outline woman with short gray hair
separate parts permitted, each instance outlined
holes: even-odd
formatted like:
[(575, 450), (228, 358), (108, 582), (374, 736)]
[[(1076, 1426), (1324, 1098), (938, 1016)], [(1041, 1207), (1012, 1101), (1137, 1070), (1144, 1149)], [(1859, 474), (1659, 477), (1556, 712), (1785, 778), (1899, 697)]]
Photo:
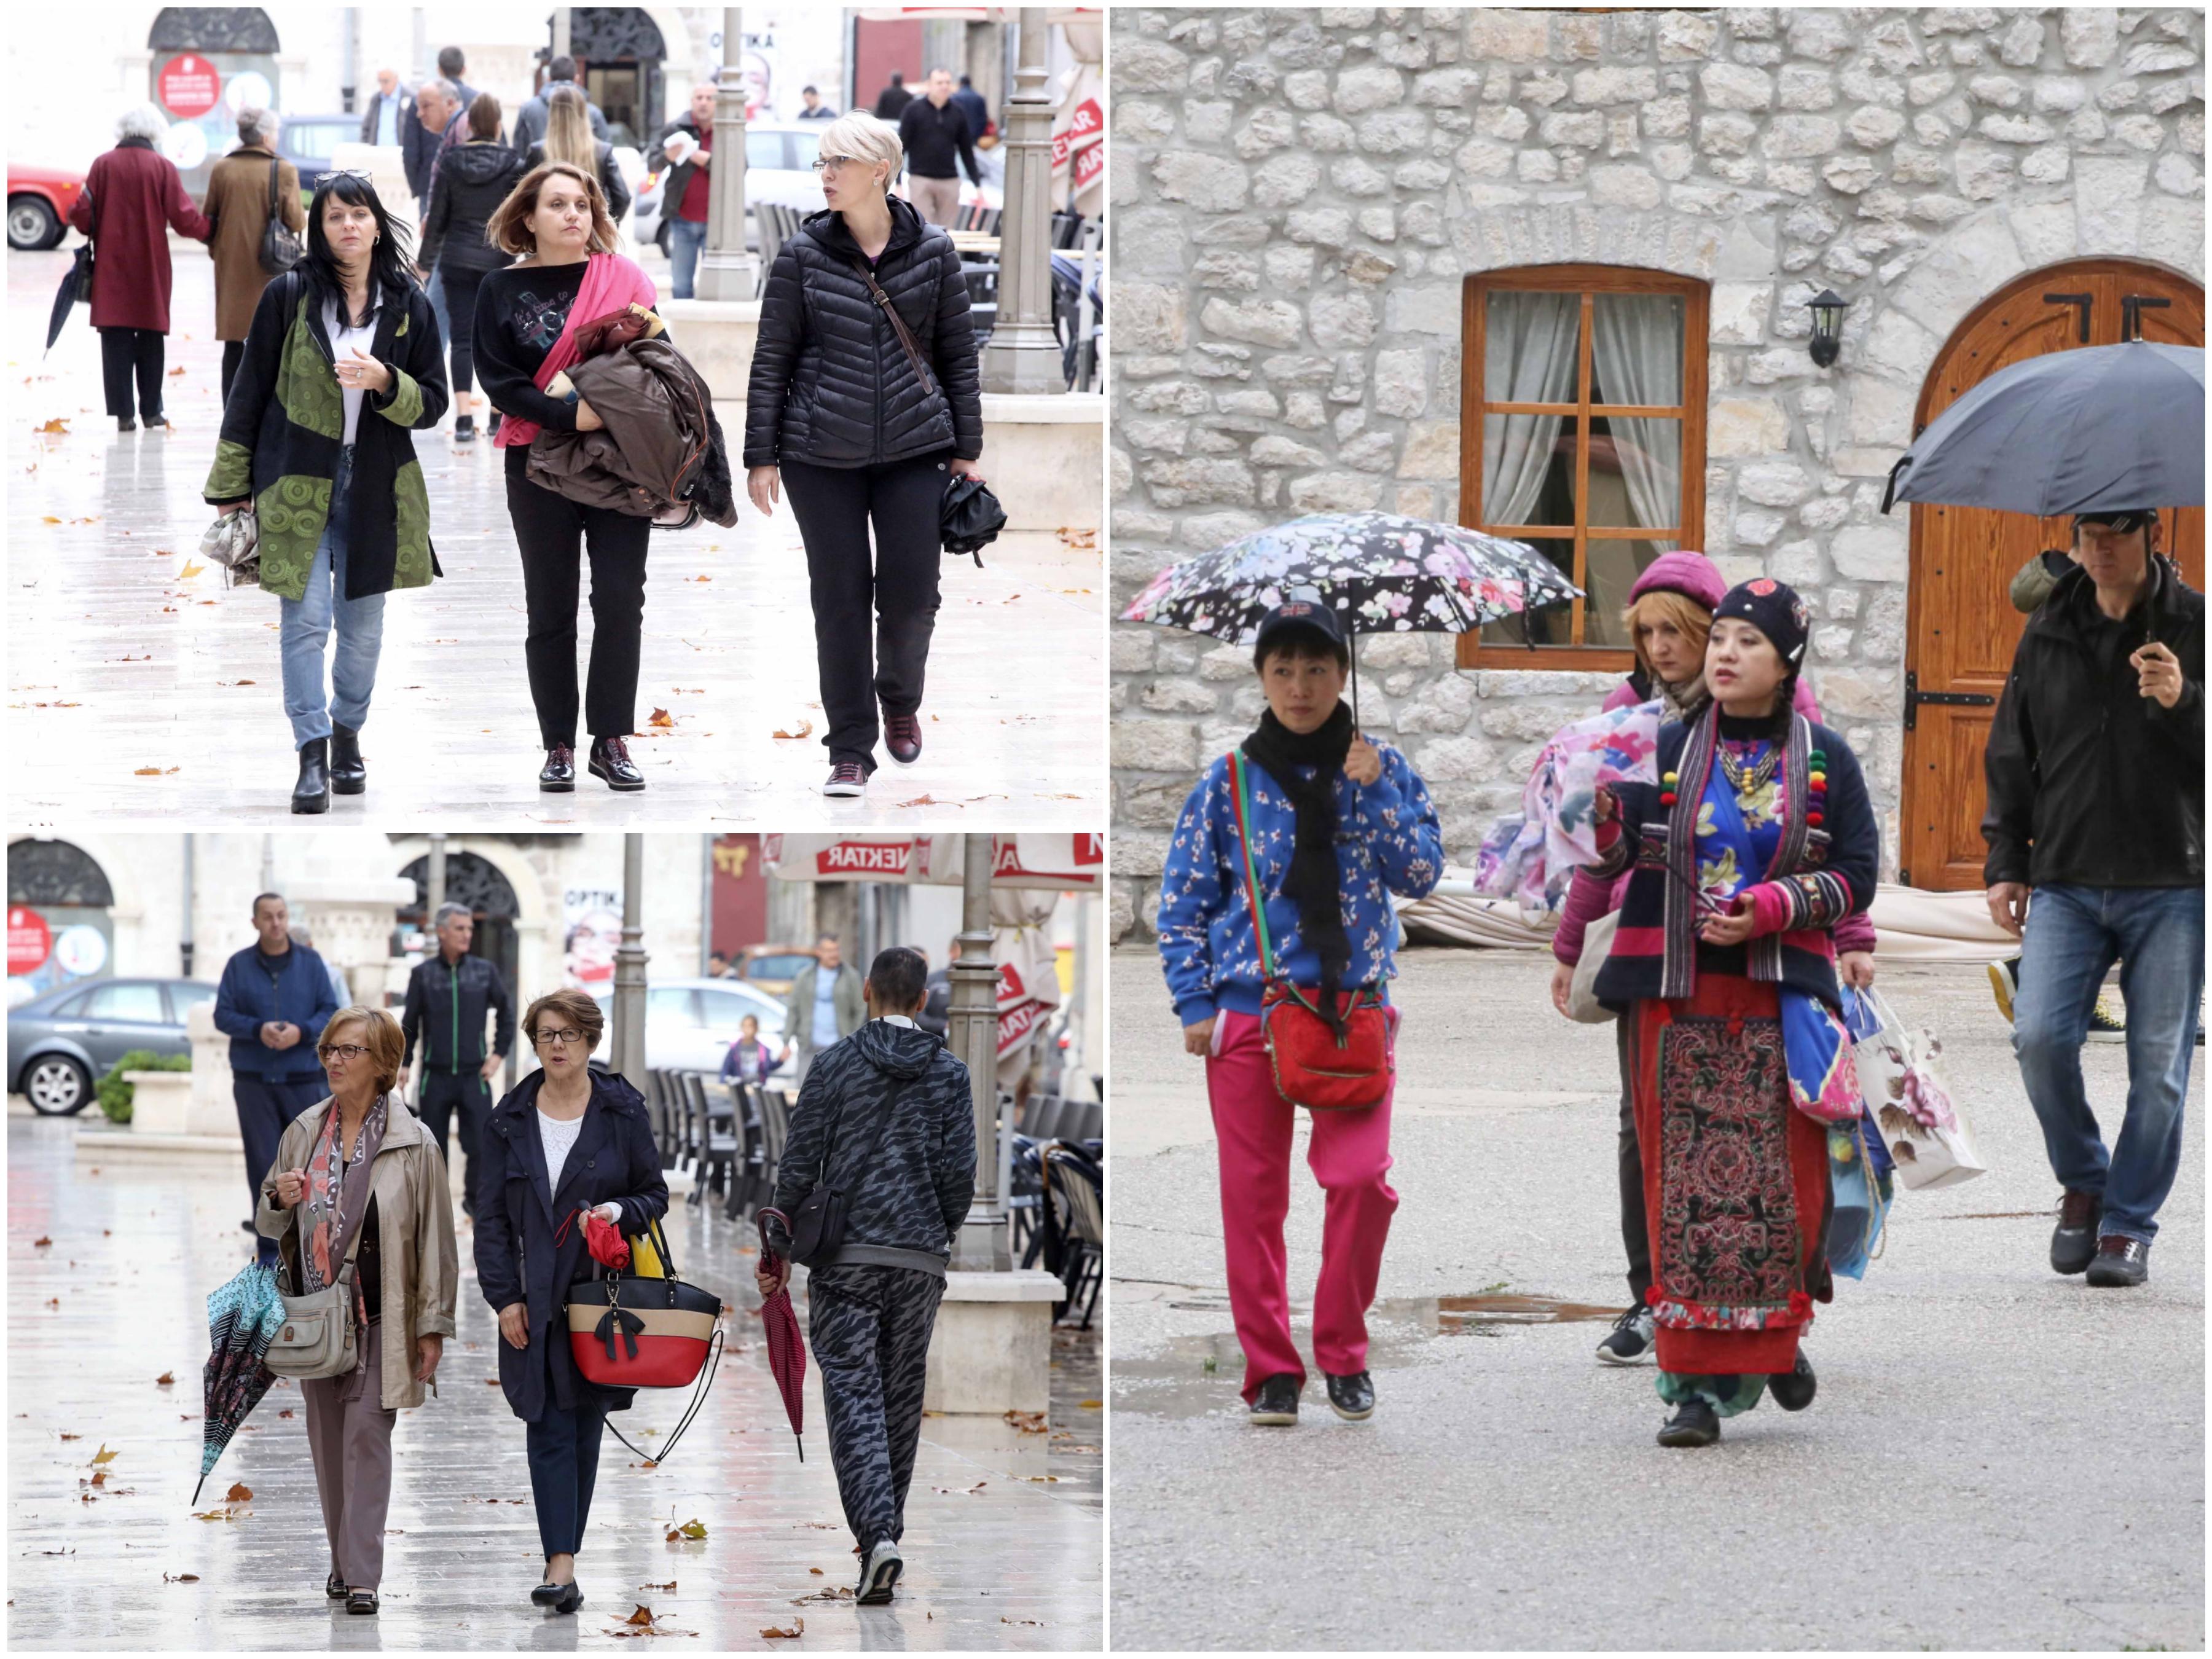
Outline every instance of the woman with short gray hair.
[(210, 177), (204, 210), (211, 228), (208, 246), (215, 265), (216, 336), (223, 343), (220, 385), (226, 401), (243, 356), (255, 308), (272, 275), (262, 261), (263, 243), (273, 214), (295, 234), (304, 232), (305, 216), (296, 167), (276, 155), (278, 118), (269, 110), (247, 106), (238, 112), (239, 146), (216, 165)]

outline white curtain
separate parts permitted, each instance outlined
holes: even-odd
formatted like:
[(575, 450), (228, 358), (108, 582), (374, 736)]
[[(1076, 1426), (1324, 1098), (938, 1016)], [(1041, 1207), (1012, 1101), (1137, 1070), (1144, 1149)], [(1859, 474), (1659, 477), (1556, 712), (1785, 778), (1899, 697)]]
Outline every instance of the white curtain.
[[(1485, 348), (1485, 396), (1491, 401), (1571, 403), (1576, 399), (1580, 297), (1577, 293), (1492, 293), (1487, 298)], [(1484, 416), (1482, 514), (1486, 524), (1522, 524), (1540, 494), (1564, 416), (1533, 414), (1493, 414)]]
[[(1593, 377), (1605, 404), (1665, 405), (1682, 403), (1683, 332), (1682, 301), (1676, 295), (1603, 294), (1594, 299)], [(1681, 421), (1673, 418), (1607, 416), (1625, 483), (1638, 525), (1676, 526), (1680, 510)], [(1654, 538), (1651, 544), (1660, 551), (1680, 545), (1675, 538)]]

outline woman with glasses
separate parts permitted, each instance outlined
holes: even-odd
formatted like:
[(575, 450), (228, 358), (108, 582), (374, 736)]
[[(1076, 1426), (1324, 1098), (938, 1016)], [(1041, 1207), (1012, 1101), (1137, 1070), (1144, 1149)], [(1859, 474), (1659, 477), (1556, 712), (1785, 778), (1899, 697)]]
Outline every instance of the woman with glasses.
[[(448, 400), (440, 332), (429, 301), (408, 270), (405, 228), (392, 221), (366, 177), (336, 171), (324, 177), (308, 207), (306, 257), (261, 293), (228, 399), (204, 498), (224, 513), (255, 512), (261, 586), (281, 599), (280, 646), (284, 703), (299, 763), (292, 812), (323, 814), (332, 794), (363, 794), (368, 775), (360, 744), (380, 655), (385, 594), (428, 584), (438, 574), (423, 472), (413, 453), (410, 432), (436, 427)], [(337, 639), (325, 693), (325, 649), (334, 631)]]
[(526, 1012), (522, 1028), (540, 1063), (493, 1110), (474, 1163), (475, 1259), (482, 1294), (498, 1315), (500, 1382), (511, 1409), (526, 1422), (527, 1455), (545, 1565), (544, 1580), (530, 1593), (533, 1603), (569, 1614), (584, 1604), (574, 1567), (588, 1519), (605, 1416), (629, 1407), (635, 1390), (599, 1387), (584, 1379), (570, 1354), (566, 1310), (568, 1286), (588, 1273), (584, 1212), (594, 1213), (628, 1236), (641, 1232), (668, 1210), (668, 1194), (645, 1102), (622, 1077), (592, 1071), (587, 1062), (605, 1029), (599, 1006), (581, 991), (568, 988), (539, 998)]
[(896, 129), (866, 114), (848, 114), (821, 132), (816, 166), (828, 204), (783, 244), (766, 283), (748, 393), (744, 453), (750, 497), (764, 515), (787, 488), (806, 550), (830, 771), (823, 791), (832, 797), (864, 795), (880, 734), (893, 761), (909, 766), (920, 759), (925, 670), (937, 612), (942, 501), (953, 474), (982, 478), (978, 362), (964, 273), (951, 238), (887, 191), (904, 155)]
[(458, 1265), (446, 1168), (437, 1146), (396, 1092), (404, 1044), (398, 1024), (386, 1012), (355, 1005), (329, 1019), (318, 1044), (331, 1095), (291, 1121), (265, 1178), (256, 1219), (260, 1234), (278, 1241), (283, 1285), (302, 1295), (335, 1285), (351, 1261), (358, 1363), (350, 1373), (300, 1384), (331, 1559), (325, 1595), (345, 1601), (349, 1613), (377, 1613), (392, 1465), (391, 1439), (398, 1409), (422, 1406), (453, 1328)]

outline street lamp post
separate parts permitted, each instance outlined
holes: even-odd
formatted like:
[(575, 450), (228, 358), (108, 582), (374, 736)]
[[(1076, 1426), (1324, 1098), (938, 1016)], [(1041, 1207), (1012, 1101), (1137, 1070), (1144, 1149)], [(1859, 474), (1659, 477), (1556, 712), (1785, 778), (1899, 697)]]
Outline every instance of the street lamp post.
[(1012, 1268), (1002, 1181), (997, 1085), (996, 966), (994, 962), (989, 898), (994, 860), (993, 838), (988, 835), (963, 835), (963, 921), (959, 958), (950, 966), (951, 986), (949, 1014), (951, 1047), (967, 1066), (970, 1078), (975, 1126), (976, 1181), (969, 1213), (955, 1242), (951, 1267), (962, 1270), (1004, 1272)]
[(742, 72), (741, 8), (722, 9), (722, 64), (717, 80), (712, 155), (708, 165), (709, 198), (707, 240), (699, 258), (695, 281), (695, 295), (701, 300), (727, 301), (752, 301), (757, 286), (757, 261), (745, 248), (745, 99)]
[(641, 895), (644, 878), (644, 837), (639, 833), (627, 833), (624, 837), (624, 866), (621, 942), (616, 954), (614, 975), (612, 1069), (645, 1094), (647, 1059), (645, 1040), (647, 954), (641, 943)]
[(993, 393), (1064, 393), (1068, 390), (1051, 313), (1050, 223), (1052, 101), (1046, 89), (1047, 11), (1040, 8), (1022, 8), (1018, 14), (1018, 45), (1014, 91), (1005, 106), (1006, 138), (998, 314), (981, 363), (981, 390)]

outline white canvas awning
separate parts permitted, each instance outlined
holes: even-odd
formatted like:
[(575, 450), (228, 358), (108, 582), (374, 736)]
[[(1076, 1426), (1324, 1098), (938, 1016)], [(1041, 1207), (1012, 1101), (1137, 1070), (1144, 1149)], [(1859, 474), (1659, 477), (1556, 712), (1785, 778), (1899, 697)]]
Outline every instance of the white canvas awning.
[[(963, 884), (968, 843), (987, 839), (957, 833), (939, 834), (857, 831), (846, 835), (769, 835), (763, 838), (763, 860), (772, 878), (789, 881), (848, 881), (957, 885)], [(1097, 835), (1023, 833), (991, 837), (994, 887), (1098, 891), (1105, 883), (1103, 839)]]

